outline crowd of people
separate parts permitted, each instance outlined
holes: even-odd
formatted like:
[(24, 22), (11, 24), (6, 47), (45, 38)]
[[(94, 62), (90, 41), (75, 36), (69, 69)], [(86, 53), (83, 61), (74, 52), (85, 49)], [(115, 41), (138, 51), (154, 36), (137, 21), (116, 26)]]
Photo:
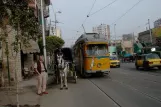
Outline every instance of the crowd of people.
[(136, 56), (134, 55), (133, 55), (126, 57), (122, 57), (122, 62), (134, 62), (136, 58)]

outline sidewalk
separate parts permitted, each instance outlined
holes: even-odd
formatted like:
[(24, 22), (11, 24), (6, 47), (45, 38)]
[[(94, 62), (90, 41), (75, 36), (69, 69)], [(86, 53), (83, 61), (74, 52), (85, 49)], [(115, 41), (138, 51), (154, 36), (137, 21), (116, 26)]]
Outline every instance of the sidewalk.
[[(41, 98), (41, 96), (38, 96), (37, 93), (37, 87), (36, 89), (37, 85), (36, 87), (37, 83), (37, 77), (33, 77), (33, 78), (29, 80), (25, 80), (19, 83), (19, 99), (20, 105), (26, 105), (24, 104), (35, 105), (40, 104)], [(11, 90), (5, 89), (0, 89), (0, 106), (3, 105), (11, 104), (15, 105), (16, 103), (16, 90), (15, 86), (14, 89), (12, 86)], [(48, 77), (48, 81), (47, 83), (48, 85), (52, 83), (54, 81), (54, 77), (53, 75), (49, 75)]]

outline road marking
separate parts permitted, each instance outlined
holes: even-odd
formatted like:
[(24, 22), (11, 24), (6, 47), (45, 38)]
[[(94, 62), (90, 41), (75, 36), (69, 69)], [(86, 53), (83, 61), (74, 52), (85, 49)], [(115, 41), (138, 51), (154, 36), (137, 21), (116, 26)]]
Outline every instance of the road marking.
[(90, 82), (96, 87), (104, 94), (113, 102), (114, 102), (114, 106), (115, 105), (118, 107), (123, 107), (110, 96), (103, 90), (97, 85), (92, 81), (88, 79), (89, 83)]
[(161, 103), (161, 99), (158, 98), (150, 95), (141, 91), (140, 91), (136, 88), (135, 88), (130, 85), (128, 85), (123, 82), (117, 81), (118, 80), (108, 79), (114, 82), (116, 82), (124, 86), (128, 87), (132, 90), (138, 92), (143, 95), (147, 96), (148, 97)]

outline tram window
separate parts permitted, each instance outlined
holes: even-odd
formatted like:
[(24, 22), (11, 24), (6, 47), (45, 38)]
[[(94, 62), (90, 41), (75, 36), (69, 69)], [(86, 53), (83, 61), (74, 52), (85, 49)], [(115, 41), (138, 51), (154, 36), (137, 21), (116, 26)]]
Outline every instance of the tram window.
[(102, 55), (106, 55), (108, 52), (107, 45), (105, 44), (89, 44), (91, 45), (87, 45), (87, 52), (86, 50), (88, 56), (89, 55), (97, 55), (101, 56)]
[(76, 57), (80, 56), (79, 55), (79, 49), (77, 45), (74, 51)]

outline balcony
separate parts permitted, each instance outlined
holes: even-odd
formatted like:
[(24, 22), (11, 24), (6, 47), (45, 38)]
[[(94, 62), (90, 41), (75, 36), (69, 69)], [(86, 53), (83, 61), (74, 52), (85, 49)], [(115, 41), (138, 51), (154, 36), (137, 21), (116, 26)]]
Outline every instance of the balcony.
[(50, 0), (44, 0), (44, 1), (46, 5), (50, 5)]
[(49, 16), (49, 6), (46, 6), (44, 9), (44, 18), (48, 18)]

